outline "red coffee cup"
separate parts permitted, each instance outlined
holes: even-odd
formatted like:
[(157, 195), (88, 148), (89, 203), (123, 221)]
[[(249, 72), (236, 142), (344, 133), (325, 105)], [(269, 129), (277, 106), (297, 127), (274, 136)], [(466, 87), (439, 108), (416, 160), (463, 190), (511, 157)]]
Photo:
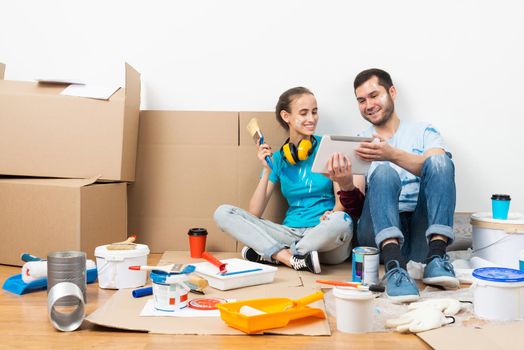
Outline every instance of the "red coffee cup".
[(201, 258), (202, 254), (205, 250), (207, 234), (207, 230), (204, 228), (190, 228), (188, 232), (190, 249), (190, 254), (192, 258)]

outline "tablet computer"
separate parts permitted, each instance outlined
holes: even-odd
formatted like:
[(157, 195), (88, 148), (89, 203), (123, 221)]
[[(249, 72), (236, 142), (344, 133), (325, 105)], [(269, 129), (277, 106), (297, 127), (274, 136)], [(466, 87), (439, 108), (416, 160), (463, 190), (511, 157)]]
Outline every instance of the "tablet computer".
[(359, 147), (360, 143), (365, 142), (369, 142), (373, 140), (373, 138), (352, 136), (340, 136), (326, 135), (322, 137), (312, 167), (312, 172), (319, 173), (327, 173), (327, 163), (331, 155), (337, 152), (345, 154), (350, 159), (351, 163), (352, 173), (356, 175), (366, 175), (371, 162), (365, 161), (356, 156), (355, 149)]

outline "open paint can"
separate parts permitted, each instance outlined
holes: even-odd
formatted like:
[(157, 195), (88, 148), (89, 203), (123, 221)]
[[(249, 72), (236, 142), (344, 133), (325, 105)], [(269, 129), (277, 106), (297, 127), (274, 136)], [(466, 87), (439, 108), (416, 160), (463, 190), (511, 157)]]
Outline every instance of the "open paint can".
[(474, 310), (475, 314), (485, 319), (506, 321), (513, 320), (519, 320), (524, 318), (524, 272), (515, 269), (494, 267), (488, 267), (475, 269), (472, 274), (475, 279), (474, 288)]
[(157, 310), (166, 311), (175, 311), (186, 307), (188, 303), (188, 295), (190, 288), (184, 283), (188, 281), (187, 275), (183, 274), (173, 274), (157, 270), (152, 270), (150, 277), (153, 283), (153, 292), (154, 306)]

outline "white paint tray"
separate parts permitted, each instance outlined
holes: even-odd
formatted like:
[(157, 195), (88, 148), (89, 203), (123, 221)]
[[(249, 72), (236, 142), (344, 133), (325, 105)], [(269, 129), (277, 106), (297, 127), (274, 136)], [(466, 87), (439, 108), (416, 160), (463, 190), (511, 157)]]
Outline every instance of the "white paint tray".
[(227, 290), (249, 286), (269, 283), (273, 282), (275, 275), (278, 269), (276, 267), (257, 263), (237, 258), (233, 258), (231, 259), (224, 259), (220, 261), (227, 264), (226, 269), (228, 273), (232, 273), (240, 271), (256, 269), (262, 269), (257, 271), (236, 274), (225, 276), (218, 273), (219, 271), (217, 267), (209, 262), (205, 262), (194, 264), (196, 268), (195, 272), (208, 280), (210, 286), (220, 290)]

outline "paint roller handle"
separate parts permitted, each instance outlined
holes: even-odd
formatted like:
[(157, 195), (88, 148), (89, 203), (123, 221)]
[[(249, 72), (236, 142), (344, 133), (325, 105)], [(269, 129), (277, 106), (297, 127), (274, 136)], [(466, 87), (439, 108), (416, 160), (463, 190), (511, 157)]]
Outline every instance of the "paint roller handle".
[(324, 294), (322, 291), (318, 291), (314, 293), (304, 297), (297, 300), (295, 300), (295, 304), (300, 305), (307, 305), (316, 301), (320, 300), (324, 298)]
[(202, 258), (203, 258), (215, 266), (219, 268), (220, 273), (225, 273), (226, 271), (225, 266), (227, 265), (219, 260), (207, 252), (205, 250), (202, 254)]
[(38, 261), (42, 261), (43, 259), (36, 256), (32, 255), (28, 253), (22, 253), (20, 256), (21, 260), (25, 262)]

